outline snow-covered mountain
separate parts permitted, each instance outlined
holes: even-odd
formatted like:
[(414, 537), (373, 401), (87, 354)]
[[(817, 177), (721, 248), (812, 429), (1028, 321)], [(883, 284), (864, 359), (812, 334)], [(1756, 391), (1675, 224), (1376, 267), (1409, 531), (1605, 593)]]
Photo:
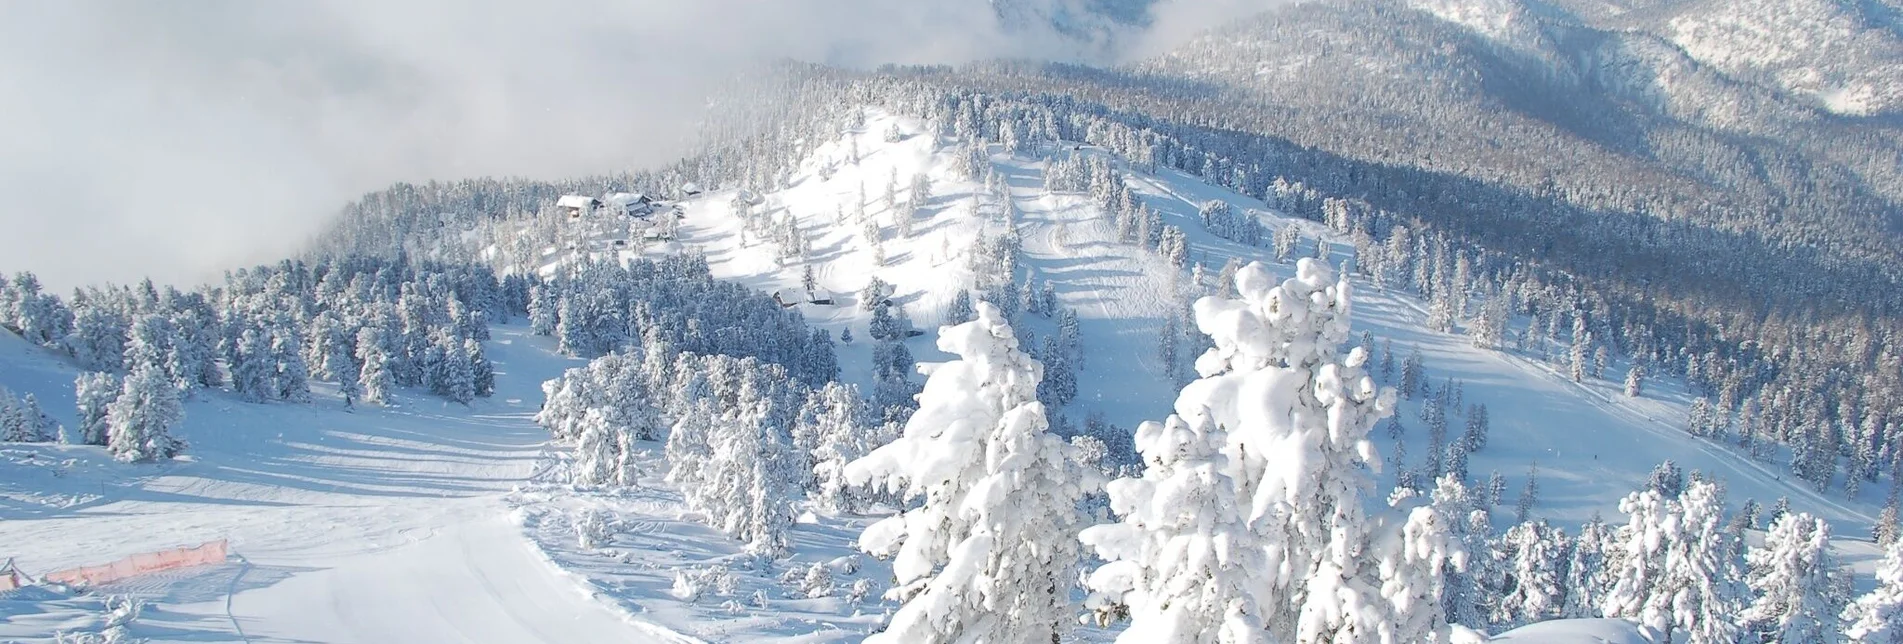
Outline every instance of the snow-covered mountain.
[[(223, 566), (132, 577), (101, 588), (154, 602), (129, 633), (164, 641), (254, 637), (306, 641), (853, 641), (888, 625), (910, 590), (881, 600), (889, 583), (922, 580), (944, 561), (882, 561), (861, 551), (900, 549), (893, 513), (941, 502), (868, 491), (849, 462), (904, 434), (875, 475), (903, 481), (908, 462), (989, 453), (909, 418), (983, 418), (1000, 437), (987, 481), (925, 481), (966, 497), (903, 534), (970, 528), (1025, 542), (1003, 508), (1024, 483), (1020, 449), (1068, 472), (1038, 508), (1079, 506), (1084, 521), (1115, 521), (1129, 498), (1170, 498), (1235, 512), (1222, 530), (1281, 530), (1269, 548), (1352, 595), (1427, 606), (1381, 626), (1473, 638), (1447, 622), (1500, 631), (1554, 617), (1629, 616), (1533, 624), (1501, 641), (1644, 641), (1702, 620), (1638, 604), (1688, 592), (1772, 640), (1801, 628), (1774, 618), (1785, 595), (1898, 585), (1903, 549), (1881, 565), (1903, 475), (1895, 290), (1903, 278), (1889, 209), (1903, 200), (1894, 123), (1897, 12), (1890, 1), (1315, 0), (1222, 26), (1156, 58), (1112, 70), (1010, 63), (860, 72), (789, 66), (755, 95), (714, 99), (706, 148), (667, 168), (552, 183), (502, 178), (394, 187), (356, 202), (304, 260), (234, 272), (223, 285), (182, 292), (148, 286), (83, 290), (66, 305), (22, 275), (0, 289), (0, 432), (19, 425), (12, 396), (28, 393), (85, 445), (16, 442), (0, 449), (0, 553), (31, 574), (221, 539), (239, 556)], [(1105, 48), (1147, 18), (1148, 2), (994, 1), (1001, 22)], [(99, 629), (120, 618), (98, 597), (42, 586), (0, 598), (0, 639)], [(1143, 582), (1126, 567), (1042, 599), (1113, 618)], [(139, 440), (83, 440), (103, 422), (175, 431), (186, 456), (144, 464)], [(1182, 464), (1210, 467), (1204, 484), (1268, 466), (1227, 492), (1285, 491), (1240, 501), (1182, 486)], [(1088, 539), (1055, 549), (1059, 569), (1083, 542), (1118, 563), (1156, 560), (1126, 539)], [(169, 387), (186, 393), (182, 420), (144, 408)], [(1282, 366), (1274, 351), (1315, 350), (1302, 333), (1346, 342)], [(1618, 550), (1628, 571), (1562, 578)], [(1121, 627), (1112, 618), (1076, 631), (1079, 641), (1111, 641)], [(1354, 521), (1288, 510), (1355, 507)], [(1285, 454), (1247, 442), (1271, 426)], [(1355, 551), (1325, 565), (1319, 542)], [(1130, 477), (1098, 496), (1094, 476)], [(1605, 595), (1548, 605), (1585, 587)], [(1780, 581), (1810, 573), (1817, 590)]]

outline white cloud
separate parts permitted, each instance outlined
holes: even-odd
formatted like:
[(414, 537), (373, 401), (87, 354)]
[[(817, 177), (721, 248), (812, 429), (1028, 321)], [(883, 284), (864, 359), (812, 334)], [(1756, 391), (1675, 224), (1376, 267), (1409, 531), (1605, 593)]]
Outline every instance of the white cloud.
[(782, 57), (849, 65), (962, 62), (985, 57), (1068, 57), (1074, 46), (1041, 29), (1002, 30), (987, 0), (581, 0), (535, 3), (471, 0), (151, 3), (71, 1), (0, 3), (0, 156), (0, 271), (32, 269), (54, 286), (141, 277), (187, 283), (210, 278), (224, 268), (277, 258), (295, 249), (348, 199), (393, 182), (495, 175), (558, 177), (654, 164), (680, 155), (707, 83), (761, 58)]

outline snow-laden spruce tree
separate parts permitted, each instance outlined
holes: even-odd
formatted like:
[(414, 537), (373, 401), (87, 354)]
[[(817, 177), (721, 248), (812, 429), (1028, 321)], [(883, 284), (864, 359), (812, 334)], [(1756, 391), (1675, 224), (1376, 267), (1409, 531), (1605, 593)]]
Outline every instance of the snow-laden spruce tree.
[(1573, 540), (1565, 566), (1565, 599), (1561, 609), (1561, 618), (1595, 618), (1600, 616), (1600, 604), (1608, 585), (1607, 565), (1608, 549), (1617, 547), (1612, 529), (1596, 515), (1581, 526), (1579, 536)]
[(80, 374), (75, 381), (76, 404), (78, 419), (77, 437), (81, 444), (103, 446), (108, 444), (109, 435), (108, 414), (110, 404), (116, 399), (121, 389), (121, 384), (118, 378), (109, 373), (90, 372)]
[(736, 365), (741, 379), (736, 404), (723, 412), (713, 425), (709, 440), (711, 451), (706, 463), (708, 484), (721, 496), (696, 508), (707, 514), (713, 527), (747, 543), (747, 549), (754, 554), (777, 557), (788, 547), (787, 534), (794, 520), (793, 503), (802, 495), (804, 482), (796, 464), (804, 464), (788, 440), (789, 429), (783, 426), (773, 387), (786, 380), (785, 372), (749, 357)]
[(1844, 624), (1846, 640), (1859, 644), (1903, 644), (1903, 541), (1895, 541), (1886, 546), (1885, 555), (1876, 572), (1877, 586), (1846, 607), (1841, 617)]
[(176, 388), (157, 366), (141, 363), (124, 379), (119, 396), (107, 407), (106, 424), (111, 428), (107, 447), (116, 460), (129, 462), (171, 458), (183, 450), (184, 444), (170, 434), (170, 429), (183, 420), (184, 415)]
[(1601, 612), (1605, 617), (1629, 619), (1657, 630), (1676, 641), (1694, 644), (1731, 644), (1739, 635), (1738, 617), (1745, 605), (1745, 591), (1734, 555), (1736, 549), (1724, 527), (1722, 496), (1714, 482), (1693, 481), (1674, 499), (1654, 488), (1631, 494), (1619, 503), (1629, 522), (1619, 529), (1611, 576), (1614, 581), (1602, 602)]
[(600, 409), (586, 409), (576, 421), (579, 431), (574, 457), (573, 482), (584, 485), (610, 485), (619, 481), (620, 443), (616, 429), (610, 425), (605, 413)]
[(1215, 343), (1195, 362), (1200, 379), (1185, 386), (1174, 411), (1195, 424), (1205, 417), (1227, 430), (1227, 468), (1255, 542), (1263, 545), (1266, 564), (1257, 583), (1270, 635), (1275, 641), (1339, 641), (1373, 634), (1387, 617), (1377, 610), (1379, 572), (1369, 547), (1369, 528), (1361, 498), (1373, 487), (1370, 472), (1380, 466), (1367, 434), (1376, 423), (1392, 413), (1394, 394), (1378, 389), (1362, 369), (1368, 355), (1359, 348), (1342, 357), (1337, 350), (1349, 336), (1350, 288), (1323, 262), (1305, 258), (1297, 263), (1296, 276), (1278, 284), (1266, 267), (1254, 262), (1236, 272), (1237, 300), (1205, 296), (1194, 304), (1197, 327)]
[(940, 329), (939, 348), (960, 358), (931, 368), (916, 411), (909, 419), (900, 438), (847, 465), (846, 476), (853, 485), (875, 484), (919, 501), (917, 508), (872, 524), (861, 537), (861, 548), (880, 557), (892, 557), (896, 584), (886, 596), (904, 602), (885, 630), (867, 640), (876, 643), (976, 642), (1042, 644), (1059, 640), (1074, 619), (1070, 595), (1079, 555), (1076, 534), (1083, 519), (1077, 505), (1093, 480), (1075, 461), (1073, 447), (1046, 431), (1045, 409), (1035, 395), (1042, 367), (1018, 348), (1016, 338), (995, 305), (979, 303), (975, 321)]
[(871, 431), (866, 427), (864, 402), (854, 386), (834, 381), (811, 393), (802, 414), (803, 421), (796, 431), (796, 442), (809, 451), (813, 465), (812, 499), (826, 509), (843, 512), (861, 511), (863, 498), (846, 480), (845, 469), (847, 464), (869, 452), (873, 447)]
[(1558, 617), (1567, 591), (1560, 576), (1567, 552), (1568, 539), (1563, 531), (1550, 527), (1543, 521), (1517, 523), (1502, 536), (1499, 549), (1507, 555), (1503, 571), (1506, 583), (1502, 589), (1506, 594), (1494, 601), (1492, 621), (1508, 627), (1514, 627)]
[(1227, 435), (1205, 415), (1197, 427), (1174, 414), (1162, 422), (1146, 421), (1137, 430), (1135, 442), (1146, 466), (1141, 478), (1117, 479), (1106, 486), (1112, 509), (1122, 521), (1084, 529), (1079, 538), (1107, 562), (1086, 580), (1093, 593), (1087, 605), (1104, 619), (1126, 612), (1131, 624), (1117, 638), (1122, 643), (1266, 643), (1265, 602), (1256, 593), (1265, 555), (1244, 522), (1233, 481), (1225, 472), (1227, 458), (1221, 454)]
[(1336, 642), (1456, 642), (1479, 640), (1479, 635), (1451, 625), (1445, 606), (1451, 593), (1458, 589), (1453, 585), (1467, 569), (1469, 553), (1461, 538), (1464, 503), (1449, 503), (1445, 488), (1452, 478), (1443, 476), (1430, 502), (1411, 489), (1398, 488), (1388, 502), (1397, 509), (1413, 505), (1397, 529), (1380, 530), (1375, 541), (1379, 550), (1386, 553), (1379, 562), (1380, 592), (1381, 603), (1374, 605), (1389, 611), (1376, 632), (1347, 634)]
[(1841, 567), (1829, 550), (1829, 524), (1806, 513), (1794, 513), (1782, 517), (1766, 532), (1764, 545), (1747, 553), (1748, 574), (1747, 583), (1757, 596), (1741, 616), (1749, 633), (1760, 642), (1830, 642), (1841, 630), (1839, 619), (1851, 591), (1849, 572)]

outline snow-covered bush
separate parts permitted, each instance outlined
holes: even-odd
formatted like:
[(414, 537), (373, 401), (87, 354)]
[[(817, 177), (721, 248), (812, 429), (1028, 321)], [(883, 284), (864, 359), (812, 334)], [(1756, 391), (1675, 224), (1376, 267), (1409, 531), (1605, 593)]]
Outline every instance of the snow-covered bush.
[(686, 568), (677, 570), (669, 594), (680, 601), (696, 602), (709, 593), (721, 597), (731, 597), (737, 590), (738, 579), (724, 566)]
[(581, 548), (592, 550), (608, 543), (613, 537), (615, 530), (615, 522), (613, 516), (606, 511), (598, 509), (590, 509), (581, 512), (572, 522), (577, 534), (578, 544)]
[(797, 598), (819, 598), (831, 596), (835, 589), (832, 573), (826, 564), (821, 562), (815, 562), (806, 566), (789, 566), (783, 573), (780, 579), (783, 588), (787, 596)]

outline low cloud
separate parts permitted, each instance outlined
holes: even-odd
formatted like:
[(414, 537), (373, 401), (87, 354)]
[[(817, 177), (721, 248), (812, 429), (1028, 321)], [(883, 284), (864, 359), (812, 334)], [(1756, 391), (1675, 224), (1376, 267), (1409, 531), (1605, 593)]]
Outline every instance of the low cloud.
[[(0, 4), (0, 205), (0, 271), (33, 270), (54, 287), (146, 277), (181, 284), (209, 279), (225, 268), (282, 257), (306, 241), (343, 202), (390, 183), (489, 175), (559, 177), (652, 165), (680, 155), (709, 84), (759, 59), (781, 57), (856, 66), (890, 63), (954, 63), (992, 57), (1077, 58), (1090, 49), (1039, 25), (1001, 25), (986, 0), (587, 0), (530, 4), (484, 0), (342, 1), (325, 2), (24, 2)], [(1180, 32), (1185, 21), (1161, 16), (1155, 23)], [(1078, 0), (1029, 0), (1047, 8)]]

